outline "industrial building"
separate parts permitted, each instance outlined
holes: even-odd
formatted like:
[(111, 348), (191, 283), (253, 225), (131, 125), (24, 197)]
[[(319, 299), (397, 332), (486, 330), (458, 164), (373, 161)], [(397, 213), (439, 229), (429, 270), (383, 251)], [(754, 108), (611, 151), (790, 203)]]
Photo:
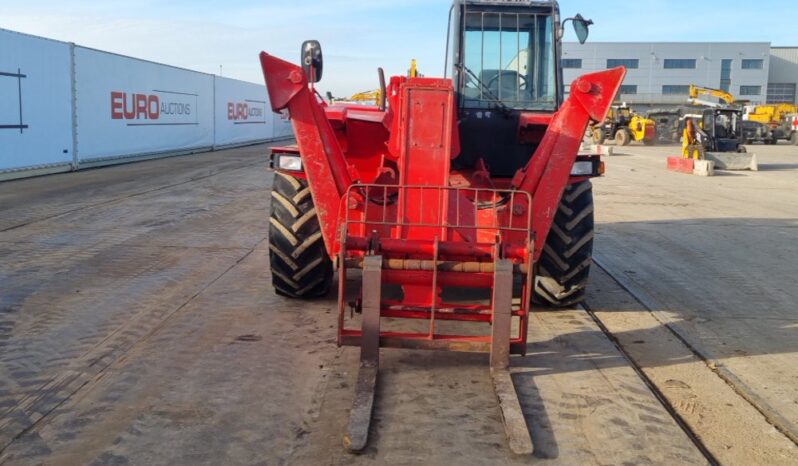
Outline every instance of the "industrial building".
[(750, 101), (754, 103), (787, 102), (795, 103), (798, 78), (798, 47), (773, 47), (767, 42), (636, 42), (632, 43), (608, 42), (589, 42), (583, 45), (576, 43), (564, 43), (562, 60), (566, 94), (570, 82), (580, 75), (617, 66), (626, 66), (628, 73), (620, 91), (619, 100), (642, 107), (657, 105), (673, 105), (686, 103), (690, 84), (724, 90), (733, 94), (737, 99)]

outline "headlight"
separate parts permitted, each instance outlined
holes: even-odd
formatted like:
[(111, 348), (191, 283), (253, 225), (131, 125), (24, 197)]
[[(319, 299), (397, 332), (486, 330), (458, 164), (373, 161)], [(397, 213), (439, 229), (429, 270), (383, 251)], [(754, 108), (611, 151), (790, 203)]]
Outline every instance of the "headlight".
[(571, 176), (589, 176), (594, 174), (593, 161), (578, 161), (574, 163), (571, 172)]
[(302, 161), (300, 156), (296, 155), (280, 154), (277, 158), (277, 168), (281, 170), (292, 171), (302, 171)]

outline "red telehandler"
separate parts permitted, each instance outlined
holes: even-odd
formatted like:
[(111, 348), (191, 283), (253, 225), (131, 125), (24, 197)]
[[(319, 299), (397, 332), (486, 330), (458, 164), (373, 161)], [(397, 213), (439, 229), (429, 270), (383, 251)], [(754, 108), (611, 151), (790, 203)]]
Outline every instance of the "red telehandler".
[[(377, 379), (380, 347), (490, 353), (490, 366), (511, 449), (518, 454), (532, 454), (532, 443), (509, 372), (510, 354), (526, 354), (528, 316), (532, 301), (562, 307), (582, 300), (592, 256), (593, 202), (590, 178), (604, 172), (599, 157), (577, 155), (589, 122), (603, 121), (624, 77), (623, 67), (585, 75), (572, 82), (568, 99), (564, 99), (560, 61), (564, 25), (571, 20), (581, 44), (586, 40), (591, 22), (580, 15), (561, 21), (556, 1), (508, 0), (456, 0), (451, 7), (447, 59), (452, 79), (394, 75), (387, 84), (380, 69), (380, 105), (327, 105), (313, 87), (322, 78), (322, 52), (317, 40), (303, 43), (301, 67), (262, 52), (260, 56), (272, 110), (289, 113), (297, 145), (271, 149), (275, 172), (270, 223), (270, 261), (275, 292), (294, 299), (325, 296), (338, 273), (338, 345), (361, 346), (361, 360), (345, 445), (352, 452), (366, 447)], [(476, 288), (485, 291), (484, 300), (464, 298)], [(352, 287), (353, 277), (360, 275), (360, 285)]]

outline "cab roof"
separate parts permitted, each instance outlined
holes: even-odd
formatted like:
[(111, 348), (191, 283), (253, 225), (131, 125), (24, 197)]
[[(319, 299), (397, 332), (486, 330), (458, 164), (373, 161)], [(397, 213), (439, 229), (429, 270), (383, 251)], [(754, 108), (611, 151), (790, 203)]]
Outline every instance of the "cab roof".
[(556, 5), (556, 0), (455, 0), (453, 4), (478, 5), (501, 6), (529, 6), (533, 7), (544, 6), (549, 6)]

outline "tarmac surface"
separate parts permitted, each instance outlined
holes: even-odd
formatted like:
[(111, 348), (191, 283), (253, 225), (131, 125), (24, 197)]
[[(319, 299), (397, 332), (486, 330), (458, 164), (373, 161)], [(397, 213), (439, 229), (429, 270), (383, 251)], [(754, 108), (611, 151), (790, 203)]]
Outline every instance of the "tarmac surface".
[(271, 181), (264, 145), (59, 175), (0, 183), (0, 465), (214, 464), (565, 464), (798, 464), (798, 265), (798, 146), (748, 146), (759, 158), (761, 172), (727, 172), (708, 178), (666, 172), (664, 158), (680, 148), (631, 146), (606, 159), (607, 175), (594, 181), (597, 223), (594, 267), (585, 309), (540, 310), (531, 318), (528, 355), (513, 360), (513, 378), (535, 445), (534, 457), (514, 457), (508, 450), (485, 356), (383, 349), (370, 447), (361, 455), (348, 455), (340, 444), (351, 405), (358, 358), (357, 349), (335, 347), (335, 296), (304, 303), (277, 297), (270, 286), (267, 236)]

